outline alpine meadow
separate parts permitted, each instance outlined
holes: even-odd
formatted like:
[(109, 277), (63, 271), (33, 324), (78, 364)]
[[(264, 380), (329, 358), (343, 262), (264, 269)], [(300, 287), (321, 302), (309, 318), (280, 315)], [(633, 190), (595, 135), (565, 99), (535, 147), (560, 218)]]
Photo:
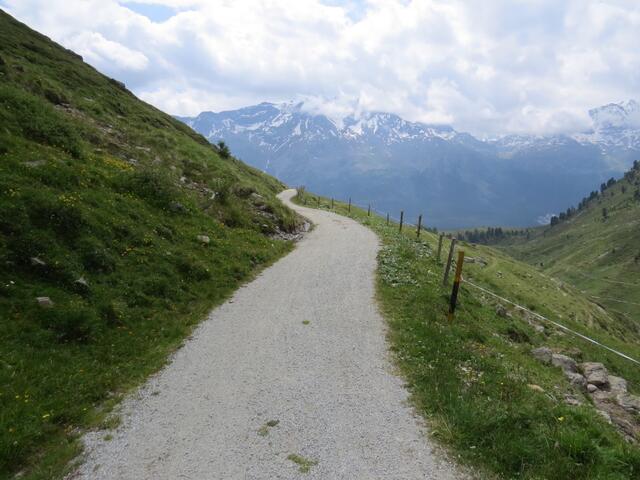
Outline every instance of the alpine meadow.
[(0, 480), (173, 480), (177, 479), (314, 480), (623, 480), (640, 479), (640, 53), (640, 4), (631, 0), (504, 1), (388, 0), (218, 0), (0, 0)]

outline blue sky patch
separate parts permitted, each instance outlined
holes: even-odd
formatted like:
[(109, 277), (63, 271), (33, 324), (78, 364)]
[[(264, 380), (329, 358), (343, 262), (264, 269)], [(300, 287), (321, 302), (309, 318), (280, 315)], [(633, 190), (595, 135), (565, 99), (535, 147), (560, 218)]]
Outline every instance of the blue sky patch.
[(164, 5), (156, 4), (151, 4), (132, 2), (126, 2), (121, 5), (135, 12), (148, 18), (155, 23), (161, 23), (173, 17), (176, 13), (175, 9)]

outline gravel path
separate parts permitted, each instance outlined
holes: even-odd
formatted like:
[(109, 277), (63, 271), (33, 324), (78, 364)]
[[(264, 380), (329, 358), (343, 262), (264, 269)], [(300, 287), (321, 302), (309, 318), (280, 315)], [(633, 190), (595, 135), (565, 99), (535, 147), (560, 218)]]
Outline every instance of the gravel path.
[[(296, 191), (288, 190), (279, 195), (282, 200), (315, 223), (317, 227), (302, 239), (295, 250), (241, 289), (229, 301), (214, 310), (176, 354), (168, 366), (122, 404), (123, 423), (108, 441), (102, 431), (85, 435), (86, 461), (70, 478), (103, 479), (358, 479), (447, 479), (462, 478), (453, 467), (433, 452), (420, 421), (407, 404), (407, 394), (400, 379), (393, 374), (385, 341), (385, 326), (374, 301), (374, 273), (379, 240), (370, 230), (349, 219), (331, 213), (294, 206), (289, 200)], [(300, 466), (289, 458), (292, 453), (310, 461), (307, 474), (300, 472)]]

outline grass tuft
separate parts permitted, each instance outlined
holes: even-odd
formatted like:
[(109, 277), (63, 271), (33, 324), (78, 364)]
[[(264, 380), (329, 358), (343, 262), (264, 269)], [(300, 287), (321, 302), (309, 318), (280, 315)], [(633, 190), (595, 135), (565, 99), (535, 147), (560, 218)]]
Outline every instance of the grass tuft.
[(297, 454), (291, 454), (286, 458), (299, 466), (299, 472), (304, 473), (308, 473), (312, 467), (318, 464), (318, 462), (314, 460), (308, 459)]

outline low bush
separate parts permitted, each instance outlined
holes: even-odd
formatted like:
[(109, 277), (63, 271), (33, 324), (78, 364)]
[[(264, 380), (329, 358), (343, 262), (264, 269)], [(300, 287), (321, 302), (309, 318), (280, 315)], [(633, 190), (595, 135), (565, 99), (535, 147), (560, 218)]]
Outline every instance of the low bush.
[(123, 172), (120, 177), (119, 186), (122, 191), (134, 195), (159, 208), (170, 210), (171, 204), (178, 200), (179, 194), (178, 189), (168, 174), (150, 169), (144, 169), (131, 172)]

